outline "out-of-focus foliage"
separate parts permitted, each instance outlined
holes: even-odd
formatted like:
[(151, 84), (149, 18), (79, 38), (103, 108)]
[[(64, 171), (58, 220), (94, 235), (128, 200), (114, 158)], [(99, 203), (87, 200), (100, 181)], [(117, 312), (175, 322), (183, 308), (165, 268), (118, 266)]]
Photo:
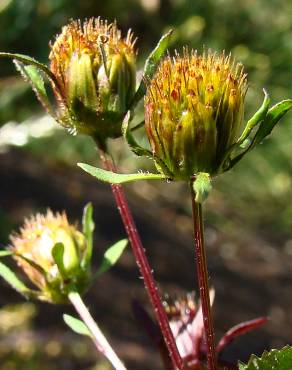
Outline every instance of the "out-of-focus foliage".
[[(0, 311), (0, 345), (1, 369), (18, 370), (16, 369), (31, 370), (37, 369), (54, 370), (68, 367), (73, 369), (81, 367), (88, 370), (106, 370), (110, 369), (108, 363), (102, 360), (92, 367), (94, 361), (91, 357), (91, 351), (90, 342), (85, 341), (70, 333), (64, 335), (60, 332), (50, 333), (43, 331), (35, 331), (33, 327), (33, 320), (37, 313), (37, 309), (34, 303), (26, 303), (3, 306)], [(68, 359), (72, 359), (72, 363), (68, 362)]]
[[(231, 51), (237, 60), (245, 65), (249, 75), (249, 90), (247, 98), (246, 119), (258, 107), (263, 97), (262, 86), (270, 92), (273, 103), (292, 96), (292, 17), (292, 3), (288, 0), (237, 0), (211, 0), (203, 1), (181, 0), (118, 0), (106, 2), (98, 2), (91, 0), (76, 2), (65, 0), (0, 0), (0, 50), (5, 51), (18, 52), (33, 56), (42, 61), (47, 62), (49, 50), (48, 44), (70, 18), (98, 16), (112, 20), (116, 19), (120, 27), (125, 30), (130, 27), (138, 37), (139, 58), (140, 66), (143, 58), (165, 30), (171, 27), (175, 29), (173, 40), (173, 48), (181, 49), (183, 45), (200, 49), (210, 47), (220, 51), (224, 48), (227, 53)], [(272, 138), (265, 141), (263, 145), (250, 154), (232, 173), (217, 181), (220, 192), (227, 193), (230, 201), (235, 201), (245, 220), (257, 220), (256, 224), (270, 222), (276, 230), (280, 229), (290, 234), (291, 230), (292, 207), (285, 199), (291, 199), (292, 193), (291, 179), (292, 175), (291, 155), (292, 119), (289, 113), (275, 131)], [(24, 121), (41, 108), (28, 87), (16, 74), (11, 62), (0, 59), (0, 125), (10, 120)], [(64, 139), (55, 152), (57, 159), (68, 162), (74, 157), (85, 159), (83, 154), (93, 155), (91, 141), (84, 138), (71, 138), (64, 135)], [(43, 147), (53, 140), (52, 145), (60, 139), (52, 136), (52, 139), (33, 140), (29, 145), (40, 155)], [(246, 207), (247, 202), (258, 205), (256, 207)], [(273, 217), (276, 212), (278, 217)]]

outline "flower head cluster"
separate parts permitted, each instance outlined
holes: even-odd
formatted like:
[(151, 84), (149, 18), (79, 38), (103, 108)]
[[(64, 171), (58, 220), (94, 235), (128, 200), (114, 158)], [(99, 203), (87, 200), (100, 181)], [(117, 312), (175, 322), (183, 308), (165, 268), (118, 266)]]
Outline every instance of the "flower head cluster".
[(88, 250), (88, 245), (84, 234), (77, 230), (76, 226), (69, 224), (67, 217), (65, 213), (59, 213), (53, 214), (49, 209), (45, 215), (38, 214), (26, 220), (19, 233), (12, 234), (10, 238), (11, 242), (10, 250), (19, 265), (30, 280), (40, 291), (38, 298), (55, 303), (66, 301), (68, 291), (74, 287), (78, 291), (82, 291), (86, 288), (89, 281), (89, 267), (82, 264)]
[(148, 82), (148, 88), (145, 100), (145, 121), (147, 133), (153, 155), (161, 161), (173, 177), (179, 179), (187, 179), (199, 172), (206, 172), (213, 175), (219, 172), (226, 157), (226, 152), (236, 141), (243, 122), (244, 108), (244, 101), (247, 89), (246, 75), (241, 64), (236, 64), (230, 55), (218, 54), (210, 51), (200, 56), (196, 51), (189, 52), (185, 50), (183, 56), (177, 55), (173, 58), (169, 56), (161, 62), (157, 72), (153, 79)]

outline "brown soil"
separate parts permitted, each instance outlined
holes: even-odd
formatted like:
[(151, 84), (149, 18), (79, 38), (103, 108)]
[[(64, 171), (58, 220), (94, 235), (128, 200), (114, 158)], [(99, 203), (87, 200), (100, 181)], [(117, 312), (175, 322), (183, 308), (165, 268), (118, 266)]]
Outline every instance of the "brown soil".
[[(290, 308), (292, 279), (292, 261), (291, 254), (284, 253), (271, 241), (267, 232), (263, 235), (245, 229), (244, 224), (236, 237), (221, 232), (208, 223), (208, 211), (206, 217), (206, 238), (208, 245), (208, 255), (210, 278), (216, 290), (215, 316), (216, 334), (217, 338), (230, 327), (242, 321), (265, 315), (270, 315), (270, 321), (261, 329), (240, 338), (229, 347), (225, 354), (227, 358), (246, 360), (250, 353), (261, 353), (265, 348), (278, 347), (291, 342), (292, 312)], [(39, 162), (27, 152), (15, 149), (0, 155), (0, 209), (14, 225), (21, 224), (24, 217), (34, 212), (45, 210), (48, 206), (54, 210), (66, 209), (71, 220), (80, 220), (83, 206), (89, 201), (93, 201), (96, 226), (94, 263), (96, 267), (107, 246), (125, 236), (125, 234), (108, 186), (100, 183), (77, 168), (71, 168), (54, 164)], [(131, 206), (146, 249), (162, 292), (182, 292), (195, 289), (195, 273), (193, 269), (192, 230), (191, 220), (184, 209), (176, 202), (163, 198), (160, 203), (148, 201), (151, 197), (143, 187), (129, 185), (126, 189)], [(138, 299), (151, 311), (130, 249), (129, 247), (119, 263), (108, 273), (102, 276), (95, 284), (85, 298), (93, 315), (108, 334), (111, 341), (130, 369), (145, 370), (162, 369), (159, 357), (151, 343), (134, 320), (131, 310), (131, 299)], [(73, 336), (66, 336), (67, 330), (64, 325), (60, 325), (62, 309), (69, 311), (69, 309), (38, 303), (39, 313), (35, 320), (35, 336), (56, 335), (64, 341), (72, 341)], [(19, 302), (23, 299), (11, 290), (5, 283), (1, 282), (0, 306), (12, 302)], [(91, 346), (92, 352), (88, 363), (79, 364), (75, 363), (77, 369), (86, 369), (95, 362), (94, 350)], [(64, 362), (59, 368), (75, 368), (68, 359), (70, 366)], [(175, 185), (169, 184), (168, 192), (171, 187), (176, 191)]]

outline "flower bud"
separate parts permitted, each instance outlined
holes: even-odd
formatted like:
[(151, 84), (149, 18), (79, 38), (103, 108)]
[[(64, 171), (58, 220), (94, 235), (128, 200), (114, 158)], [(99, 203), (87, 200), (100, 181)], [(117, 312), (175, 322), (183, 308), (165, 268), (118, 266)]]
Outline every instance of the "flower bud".
[[(89, 279), (89, 270), (82, 268), (81, 261), (87, 250), (87, 242), (85, 236), (73, 225), (69, 224), (65, 213), (59, 214), (60, 213), (53, 214), (49, 209), (46, 215), (42, 215), (38, 214), (26, 220), (19, 234), (14, 234), (10, 237), (11, 243), (11, 250), (17, 262), (32, 283), (38, 287), (42, 293), (42, 299), (52, 302), (57, 303), (66, 301), (68, 291), (74, 286), (78, 291), (83, 291), (87, 286)], [(63, 244), (62, 267), (62, 272), (53, 255), (53, 250), (57, 243)]]
[[(186, 180), (199, 172), (208, 173), (214, 175), (220, 172), (228, 150), (237, 140), (243, 120), (245, 94), (247, 89), (246, 76), (241, 65), (234, 63), (230, 56), (218, 55), (210, 51), (200, 56), (195, 50), (190, 53), (186, 50), (182, 56), (168, 57), (162, 61), (154, 78), (147, 83), (148, 87), (145, 99), (145, 122), (147, 134), (153, 154), (165, 167), (170, 175), (175, 179)], [(164, 173), (163, 167), (158, 164), (158, 169)]]
[(61, 33), (51, 47), (50, 59), (51, 63), (50, 68), (57, 81), (58, 86), (54, 86), (54, 91), (59, 107), (59, 119), (60, 123), (74, 132), (78, 132), (93, 135), (103, 140), (109, 137), (116, 137), (121, 135), (121, 124), (135, 93), (136, 75), (136, 68), (135, 63), (136, 53), (134, 49), (135, 40), (133, 40), (133, 34), (129, 31), (126, 38), (123, 38), (115, 23), (108, 24), (99, 19), (92, 18), (82, 25), (80, 21), (73, 21), (62, 29)]

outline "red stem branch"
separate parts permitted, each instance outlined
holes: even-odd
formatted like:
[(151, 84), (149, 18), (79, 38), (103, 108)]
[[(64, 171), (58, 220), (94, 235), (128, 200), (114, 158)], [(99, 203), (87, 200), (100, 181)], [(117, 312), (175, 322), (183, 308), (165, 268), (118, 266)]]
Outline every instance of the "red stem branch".
[(213, 321), (210, 302), (208, 278), (207, 261), (204, 240), (204, 229), (202, 213), (202, 204), (195, 201), (195, 193), (193, 187), (193, 181), (190, 185), (191, 191), (193, 216), (194, 230), (194, 238), (196, 258), (197, 273), (198, 279), (204, 326), (207, 348), (207, 358), (208, 370), (216, 370), (216, 356), (215, 351), (214, 330)]
[[(113, 184), (111, 186), (114, 197), (128, 236), (138, 267), (143, 278), (144, 284), (155, 313), (156, 319), (159, 324), (161, 330), (172, 362), (175, 369), (184, 370), (184, 365), (177, 348), (176, 343), (170, 328), (168, 319), (159, 294), (157, 286), (155, 281), (140, 238), (137, 230), (123, 190), (121, 185)], [(116, 168), (112, 159), (106, 152), (100, 149), (100, 156), (104, 169), (114, 172), (116, 172)]]

